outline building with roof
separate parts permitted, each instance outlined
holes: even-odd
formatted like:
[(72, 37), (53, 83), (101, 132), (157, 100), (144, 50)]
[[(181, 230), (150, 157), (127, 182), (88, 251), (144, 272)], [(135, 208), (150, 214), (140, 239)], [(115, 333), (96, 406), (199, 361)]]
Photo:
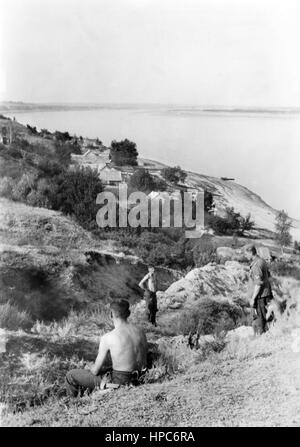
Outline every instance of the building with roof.
[(103, 185), (116, 186), (122, 182), (122, 175), (120, 171), (114, 168), (109, 166), (106, 164), (105, 166), (98, 170), (100, 179), (102, 181)]

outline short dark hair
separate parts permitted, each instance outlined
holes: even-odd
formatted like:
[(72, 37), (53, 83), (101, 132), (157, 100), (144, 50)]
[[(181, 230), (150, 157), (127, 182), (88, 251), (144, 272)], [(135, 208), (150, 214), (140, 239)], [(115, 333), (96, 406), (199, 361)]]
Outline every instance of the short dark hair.
[(129, 307), (129, 303), (127, 300), (123, 299), (119, 300), (118, 300), (111, 303), (110, 307), (115, 316), (115, 317), (120, 318), (125, 320), (129, 317), (130, 313)]

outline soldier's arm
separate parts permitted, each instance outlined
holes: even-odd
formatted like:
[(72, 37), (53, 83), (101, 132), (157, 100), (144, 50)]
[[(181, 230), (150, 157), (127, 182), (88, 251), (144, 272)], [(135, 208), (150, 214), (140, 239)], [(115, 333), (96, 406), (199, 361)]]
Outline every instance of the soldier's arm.
[(140, 280), (139, 287), (144, 290), (146, 289), (145, 284), (145, 282), (148, 280), (149, 276), (149, 272), (148, 275), (147, 273), (141, 281)]
[(98, 354), (95, 363), (91, 369), (91, 371), (94, 375), (98, 375), (99, 372), (105, 361), (108, 351), (109, 351), (108, 334), (107, 334), (102, 337), (100, 341)]

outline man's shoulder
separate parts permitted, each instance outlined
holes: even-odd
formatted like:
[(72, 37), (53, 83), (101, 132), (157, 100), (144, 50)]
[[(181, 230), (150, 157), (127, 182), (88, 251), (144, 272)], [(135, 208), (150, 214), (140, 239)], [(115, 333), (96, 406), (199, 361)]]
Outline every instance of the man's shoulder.
[(108, 342), (113, 339), (116, 335), (116, 330), (114, 329), (109, 332), (108, 332), (101, 336), (101, 340), (105, 341), (103, 342)]

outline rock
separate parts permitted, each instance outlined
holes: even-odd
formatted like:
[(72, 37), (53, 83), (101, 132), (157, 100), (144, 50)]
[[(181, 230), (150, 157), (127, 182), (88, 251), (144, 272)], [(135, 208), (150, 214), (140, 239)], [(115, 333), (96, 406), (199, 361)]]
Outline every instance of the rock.
[(235, 254), (235, 250), (229, 247), (218, 247), (216, 251), (217, 253), (217, 258), (220, 260), (232, 260)]
[(237, 328), (228, 332), (227, 337), (226, 336), (227, 341), (230, 341), (234, 339), (243, 339), (250, 338), (254, 336), (254, 332), (252, 326), (241, 326)]

